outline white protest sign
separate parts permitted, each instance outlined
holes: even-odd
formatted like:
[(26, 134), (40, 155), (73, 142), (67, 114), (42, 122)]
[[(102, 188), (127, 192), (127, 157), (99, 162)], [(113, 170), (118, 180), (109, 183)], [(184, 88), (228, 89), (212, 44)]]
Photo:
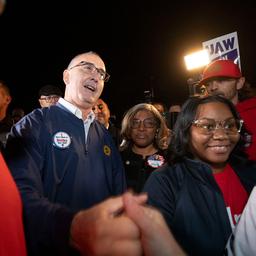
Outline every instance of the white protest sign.
[(228, 59), (232, 60), (239, 65), (240, 69), (241, 69), (239, 48), (237, 32), (233, 32), (233, 33), (228, 34), (209, 40), (202, 43), (203, 48), (208, 50), (209, 54), (209, 57), (211, 61), (218, 59)]

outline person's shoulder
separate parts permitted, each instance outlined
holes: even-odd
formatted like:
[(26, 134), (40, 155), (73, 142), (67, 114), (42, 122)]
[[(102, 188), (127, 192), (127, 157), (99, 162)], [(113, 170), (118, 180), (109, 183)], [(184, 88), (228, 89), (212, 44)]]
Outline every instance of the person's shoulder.
[(45, 108), (37, 108), (33, 110), (29, 113), (26, 116), (25, 114), (25, 119), (29, 119), (30, 121), (30, 119), (35, 120), (33, 119), (38, 120), (44, 118), (50, 111), (51, 113), (51, 109), (47, 107), (43, 107)]
[(128, 145), (128, 146), (120, 148), (120, 151), (119, 149), (121, 156), (122, 156), (126, 158), (134, 154), (132, 150), (130, 145)]
[(97, 120), (95, 118), (94, 121), (92, 123), (93, 127), (97, 129), (103, 133), (104, 134), (108, 134), (108, 131), (104, 125)]
[(184, 176), (184, 168), (182, 168), (180, 164), (177, 164), (171, 165), (168, 163), (166, 163), (164, 164), (153, 172), (151, 176), (156, 178), (157, 179), (169, 179), (174, 180), (179, 179)]
[(21, 124), (19, 125), (28, 124), (33, 124), (38, 123), (45, 122), (46, 118), (47, 120), (51, 114), (59, 110), (61, 108), (57, 107), (53, 108), (47, 107), (43, 108), (36, 108), (34, 109), (23, 117), (16, 125)]
[(182, 170), (180, 165), (170, 165), (167, 163), (162, 166), (151, 173), (144, 186), (143, 191), (148, 193), (152, 195), (152, 194), (156, 193), (157, 190), (161, 195), (161, 193), (168, 194), (173, 194), (173, 191), (179, 191), (182, 186), (184, 183), (185, 172)]
[(104, 138), (105, 141), (106, 139), (110, 142), (111, 140), (114, 145), (113, 139), (111, 135), (104, 125), (97, 120), (95, 119), (92, 123), (92, 129), (96, 129), (97, 131), (98, 136), (102, 138)]
[(42, 117), (42, 109), (40, 108), (36, 108), (34, 109), (23, 117), (23, 119), (19, 120), (21, 121), (16, 124), (22, 123), (22, 121), (25, 122), (33, 122), (33, 121), (38, 119), (38, 118)]
[(75, 117), (75, 115), (74, 115), (66, 109), (59, 104), (55, 104), (48, 107), (38, 108), (34, 110), (34, 114), (38, 116), (42, 116), (42, 118), (47, 119), (51, 118), (55, 119), (57, 115), (58, 117), (66, 115)]
[(250, 98), (249, 98), (239, 102), (236, 106), (236, 107), (239, 112), (243, 112), (254, 109), (252, 110), (256, 111), (256, 97), (252, 97)]

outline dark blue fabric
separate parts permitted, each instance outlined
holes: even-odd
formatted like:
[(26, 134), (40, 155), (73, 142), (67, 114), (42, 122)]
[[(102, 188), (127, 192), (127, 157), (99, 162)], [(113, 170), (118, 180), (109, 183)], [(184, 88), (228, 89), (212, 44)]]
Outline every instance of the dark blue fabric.
[[(187, 159), (182, 162), (171, 166), (167, 164), (157, 171), (153, 172), (147, 181), (143, 190), (147, 192), (149, 197), (148, 203), (159, 209), (163, 214), (167, 222), (175, 237), (189, 255), (215, 255), (213, 256), (222, 255), (227, 241), (231, 233), (231, 227), (227, 213), (225, 203), (221, 192), (208, 165), (201, 162)], [(238, 158), (234, 158), (229, 162), (239, 177), (246, 190), (250, 193), (256, 181), (256, 172), (255, 163), (246, 161)]]
[[(67, 255), (68, 248), (69, 230), (73, 215), (78, 211), (92, 206), (113, 195), (121, 194), (126, 188), (124, 169), (119, 153), (111, 137), (105, 128), (95, 120), (90, 127), (86, 145), (83, 121), (72, 114), (59, 104), (47, 108), (37, 109), (28, 115), (14, 126), (8, 139), (5, 155), (10, 169), (21, 193), (24, 205), (25, 226), (29, 249), (32, 255)], [(66, 148), (56, 147), (53, 142), (54, 135), (58, 132), (64, 132), (70, 136), (71, 144)]]

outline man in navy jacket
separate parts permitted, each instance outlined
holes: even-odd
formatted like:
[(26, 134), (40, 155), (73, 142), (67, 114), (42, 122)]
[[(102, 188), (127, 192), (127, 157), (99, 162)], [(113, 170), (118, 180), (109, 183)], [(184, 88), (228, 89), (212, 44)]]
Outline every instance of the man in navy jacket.
[(82, 210), (90, 207), (104, 200), (110, 196), (121, 194), (126, 188), (124, 172), (121, 159), (112, 139), (106, 129), (96, 120), (92, 108), (102, 93), (103, 87), (109, 76), (106, 72), (104, 62), (95, 52), (87, 52), (74, 57), (62, 75), (66, 86), (64, 98), (60, 98), (59, 102), (53, 106), (34, 110), (14, 126), (9, 137), (6, 152), (6, 157), (10, 169), (21, 193), (24, 206), (24, 213), (25, 229), (28, 246), (29, 255), (69, 255), (75, 253), (69, 245), (70, 237), (70, 231), (77, 222), (72, 223), (73, 218)]

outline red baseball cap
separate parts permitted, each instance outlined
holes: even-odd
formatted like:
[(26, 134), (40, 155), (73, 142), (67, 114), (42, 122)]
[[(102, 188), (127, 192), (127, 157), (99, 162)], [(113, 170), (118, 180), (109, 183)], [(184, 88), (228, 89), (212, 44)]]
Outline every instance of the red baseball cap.
[(226, 78), (238, 78), (242, 77), (242, 75), (238, 65), (236, 64), (231, 60), (216, 60), (211, 63), (207, 65), (203, 72), (201, 82), (200, 80), (199, 84), (202, 85), (209, 80), (213, 78), (225, 77)]

